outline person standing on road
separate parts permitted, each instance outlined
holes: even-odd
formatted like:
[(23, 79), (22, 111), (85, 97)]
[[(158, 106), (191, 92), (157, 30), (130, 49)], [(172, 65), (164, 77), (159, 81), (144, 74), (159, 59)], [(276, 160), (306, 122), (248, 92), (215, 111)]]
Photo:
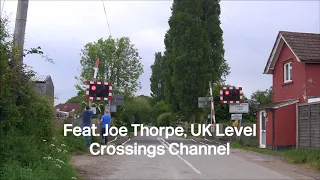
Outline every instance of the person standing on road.
[(103, 139), (106, 145), (108, 141), (108, 137), (107, 135), (103, 135), (105, 134), (109, 131), (111, 124), (111, 117), (109, 111), (110, 110), (105, 110), (105, 114), (102, 116), (100, 121), (101, 127), (101, 134)]
[[(82, 128), (87, 127), (91, 128), (91, 118), (94, 113), (93, 112), (89, 106), (88, 105), (84, 111), (83, 110), (82, 117)], [(91, 141), (90, 134), (88, 137), (87, 135), (88, 141), (88, 147), (90, 147)], [(85, 139), (85, 136), (82, 137)]]

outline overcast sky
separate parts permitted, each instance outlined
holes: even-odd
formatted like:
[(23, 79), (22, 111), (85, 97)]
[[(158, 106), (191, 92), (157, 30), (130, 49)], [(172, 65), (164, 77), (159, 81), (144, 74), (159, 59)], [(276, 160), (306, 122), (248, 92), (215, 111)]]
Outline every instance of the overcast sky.
[[(282, 30), (291, 31), (320, 33), (320, 1), (304, 1), (225, 1), (221, 1), (222, 15), (221, 13), (222, 28), (224, 32), (225, 56), (231, 68), (231, 73), (227, 78), (227, 83), (243, 87), (245, 95), (249, 97), (255, 90), (269, 88), (272, 84), (271, 76), (262, 74), (278, 32)], [(26, 64), (32, 66), (35, 71), (42, 75), (51, 75), (59, 98), (56, 103), (62, 103), (77, 93), (74, 87), (76, 81), (74, 77), (80, 74), (76, 68), (80, 68), (80, 50), (86, 43), (94, 41), (102, 37), (107, 38), (109, 34), (107, 22), (104, 13), (102, 1), (40, 1), (30, 0), (29, 6), (26, 31), (25, 48), (41, 46), (44, 52), (54, 60), (55, 64), (47, 63), (36, 55), (28, 56), (25, 60)], [(150, 95), (150, 84), (151, 66), (154, 61), (154, 52), (159, 51), (164, 51), (164, 36), (168, 28), (168, 20), (171, 14), (172, 1), (105, 1), (112, 37), (128, 36), (139, 50), (144, 68), (144, 73), (141, 77), (142, 88), (138, 94)], [(1, 1), (1, 7), (6, 15), (10, 15), (11, 23), (11, 29), (13, 30), (16, 11), (17, 1), (9, 0)]]

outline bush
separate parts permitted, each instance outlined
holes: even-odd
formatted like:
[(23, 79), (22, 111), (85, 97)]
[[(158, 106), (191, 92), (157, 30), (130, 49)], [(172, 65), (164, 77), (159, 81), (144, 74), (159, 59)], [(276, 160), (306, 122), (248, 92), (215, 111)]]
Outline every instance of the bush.
[(156, 121), (157, 124), (155, 124), (159, 127), (164, 126), (169, 126), (170, 124), (170, 119), (172, 115), (172, 113), (164, 113), (159, 116), (158, 117)]
[[(1, 158), (0, 175), (0, 179), (5, 179), (9, 180), (18, 179), (28, 179), (32, 180), (43, 179), (71, 179), (78, 176), (74, 170), (70, 162), (70, 151), (83, 148), (82, 147), (80, 138), (65, 137), (57, 128), (55, 121), (55, 111), (51, 100), (39, 95), (36, 91), (30, 79), (33, 73), (29, 71), (17, 71), (12, 64), (18, 51), (10, 45), (13, 43), (7, 40), (10, 38), (5, 28), (7, 27), (6, 20), (1, 19), (0, 34), (0, 119), (0, 125), (1, 147), (0, 154)], [(11, 59), (9, 62), (9, 56)]]

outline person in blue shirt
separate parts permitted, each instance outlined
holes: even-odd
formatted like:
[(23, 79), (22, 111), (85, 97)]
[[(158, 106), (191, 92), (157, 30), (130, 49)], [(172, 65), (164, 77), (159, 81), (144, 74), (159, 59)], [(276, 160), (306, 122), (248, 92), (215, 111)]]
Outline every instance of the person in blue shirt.
[(109, 131), (111, 124), (111, 118), (110, 114), (108, 110), (105, 110), (105, 114), (102, 116), (100, 121), (101, 127), (101, 135), (105, 143), (106, 145), (108, 141), (108, 136), (104, 136), (104, 134), (108, 131)]
[[(91, 127), (91, 118), (94, 113), (93, 112), (89, 106), (88, 105), (84, 111), (83, 109), (82, 116), (82, 128), (87, 127)], [(90, 140), (91, 140), (90, 136), (87, 136), (88, 142), (88, 147), (90, 147)], [(84, 136), (82, 137), (85, 139), (87, 139)]]

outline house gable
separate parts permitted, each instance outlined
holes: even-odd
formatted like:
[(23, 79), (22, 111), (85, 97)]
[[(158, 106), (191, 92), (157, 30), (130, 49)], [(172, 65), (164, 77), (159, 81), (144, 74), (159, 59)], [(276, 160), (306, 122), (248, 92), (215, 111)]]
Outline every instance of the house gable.
[(272, 74), (273, 72), (274, 67), (279, 57), (279, 55), (281, 51), (284, 44), (286, 44), (294, 55), (295, 57), (298, 62), (311, 63), (320, 63), (320, 34), (312, 33), (289, 32), (285, 31), (280, 31), (278, 34), (276, 41), (270, 55), (264, 70), (264, 74)]
[(276, 64), (278, 60), (280, 54), (285, 43), (288, 47), (295, 57), (295, 58), (299, 63), (300, 61), (300, 60), (298, 56), (297, 56), (281, 34), (280, 31), (277, 38), (277, 39), (272, 50), (269, 58), (266, 65), (264, 72), (264, 74), (273, 74), (273, 71)]

